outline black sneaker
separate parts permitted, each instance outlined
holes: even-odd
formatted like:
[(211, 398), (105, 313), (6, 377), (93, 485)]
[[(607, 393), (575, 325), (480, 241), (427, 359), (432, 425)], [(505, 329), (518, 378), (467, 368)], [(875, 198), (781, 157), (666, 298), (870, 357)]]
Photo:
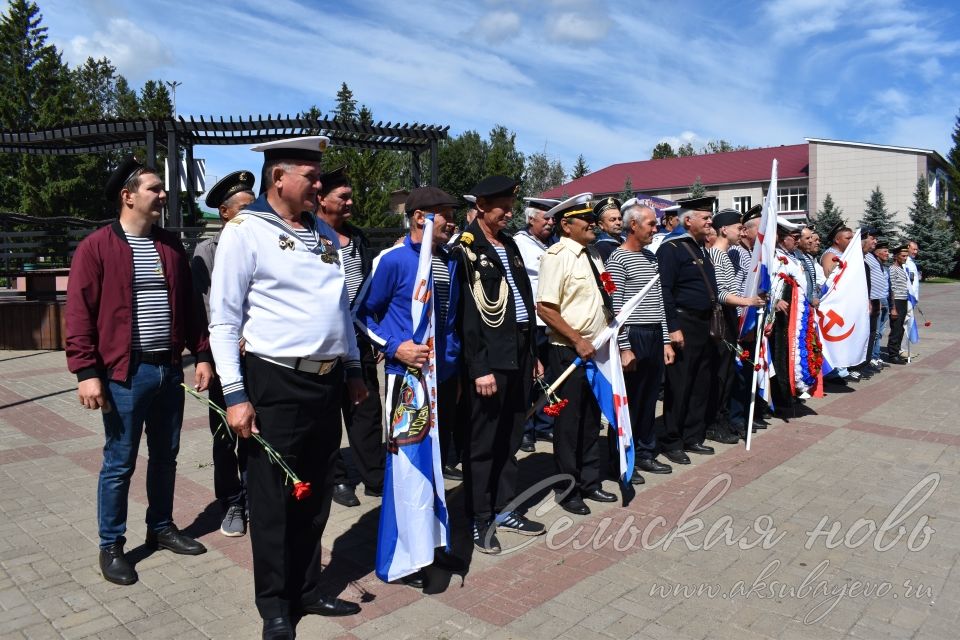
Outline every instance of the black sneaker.
[(531, 536), (538, 536), (545, 533), (545, 526), (541, 523), (529, 520), (515, 511), (500, 515), (496, 521), (496, 528), (505, 530), (522, 535)]
[(488, 523), (484, 523), (474, 520), (473, 525), (473, 541), (476, 549), (482, 553), (489, 554), (499, 554), (501, 550), (499, 542), (495, 535), (496, 531), (496, 527), (492, 522)]

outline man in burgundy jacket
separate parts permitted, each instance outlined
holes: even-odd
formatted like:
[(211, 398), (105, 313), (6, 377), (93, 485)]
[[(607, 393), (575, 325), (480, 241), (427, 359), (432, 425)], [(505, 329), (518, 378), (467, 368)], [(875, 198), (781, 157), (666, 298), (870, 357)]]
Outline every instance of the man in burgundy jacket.
[(195, 555), (206, 551), (203, 545), (179, 532), (171, 517), (184, 400), (181, 354), (185, 346), (196, 356), (195, 389), (206, 390), (212, 375), (211, 356), (202, 313), (195, 312), (188, 258), (177, 235), (156, 226), (167, 196), (157, 172), (129, 158), (113, 173), (106, 187), (107, 198), (119, 204), (119, 220), (91, 234), (80, 244), (72, 261), (67, 298), (67, 357), (69, 370), (78, 376), (78, 398), (85, 408), (102, 410), (105, 433), (104, 456), (98, 483), (98, 520), (100, 543), (100, 567), (105, 580), (119, 584), (131, 584), (137, 580), (136, 572), (124, 556), (128, 493), (137, 458), (140, 439), (146, 425), (148, 451), (147, 480), (146, 544), (154, 549), (165, 548), (177, 553)]

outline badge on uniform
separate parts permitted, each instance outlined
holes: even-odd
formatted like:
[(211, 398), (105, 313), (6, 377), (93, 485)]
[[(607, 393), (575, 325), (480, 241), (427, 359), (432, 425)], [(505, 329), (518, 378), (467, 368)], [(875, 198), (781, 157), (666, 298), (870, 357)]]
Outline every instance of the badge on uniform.
[(291, 249), (289, 250), (294, 250), (295, 244), (292, 238), (283, 233), (279, 234), (279, 248), (282, 250)]
[(328, 264), (339, 263), (338, 259), (331, 253), (322, 253), (321, 256), (322, 261)]
[(514, 263), (515, 267), (519, 268), (523, 268), (523, 264), (521, 259), (519, 255), (515, 256), (514, 257)]

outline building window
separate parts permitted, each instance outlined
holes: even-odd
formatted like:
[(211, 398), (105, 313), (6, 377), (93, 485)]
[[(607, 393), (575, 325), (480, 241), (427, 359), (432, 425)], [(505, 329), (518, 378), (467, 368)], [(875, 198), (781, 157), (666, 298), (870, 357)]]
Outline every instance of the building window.
[(778, 189), (778, 209), (780, 212), (807, 211), (807, 188), (802, 186), (797, 187), (782, 187)]
[(746, 212), (751, 208), (752, 204), (752, 200), (751, 196), (737, 196), (733, 198), (733, 206), (736, 210), (742, 214)]

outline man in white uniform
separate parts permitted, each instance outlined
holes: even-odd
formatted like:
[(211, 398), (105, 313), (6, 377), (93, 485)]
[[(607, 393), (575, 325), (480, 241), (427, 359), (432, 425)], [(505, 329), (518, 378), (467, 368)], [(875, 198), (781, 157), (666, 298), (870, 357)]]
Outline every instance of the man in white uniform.
[[(301, 484), (292, 496), (287, 476), (260, 445), (249, 447), (248, 484), (256, 605), (264, 621), (263, 638), (294, 638), (292, 614), (349, 615), (359, 611), (359, 606), (320, 593), (320, 540), (331, 505), (333, 460), (341, 439), (340, 403), (345, 383), (353, 403), (360, 403), (366, 396), (334, 230), (314, 216), (321, 179), (320, 161), (329, 139), (319, 136), (274, 141), (252, 148), (264, 152), (264, 193), (225, 226), (220, 240), (210, 296), (211, 342), (224, 393), (229, 427), (244, 439), (256, 432), (276, 450), (302, 482), (312, 485), (306, 492)], [(242, 363), (238, 345), (241, 336), (247, 342)]]

